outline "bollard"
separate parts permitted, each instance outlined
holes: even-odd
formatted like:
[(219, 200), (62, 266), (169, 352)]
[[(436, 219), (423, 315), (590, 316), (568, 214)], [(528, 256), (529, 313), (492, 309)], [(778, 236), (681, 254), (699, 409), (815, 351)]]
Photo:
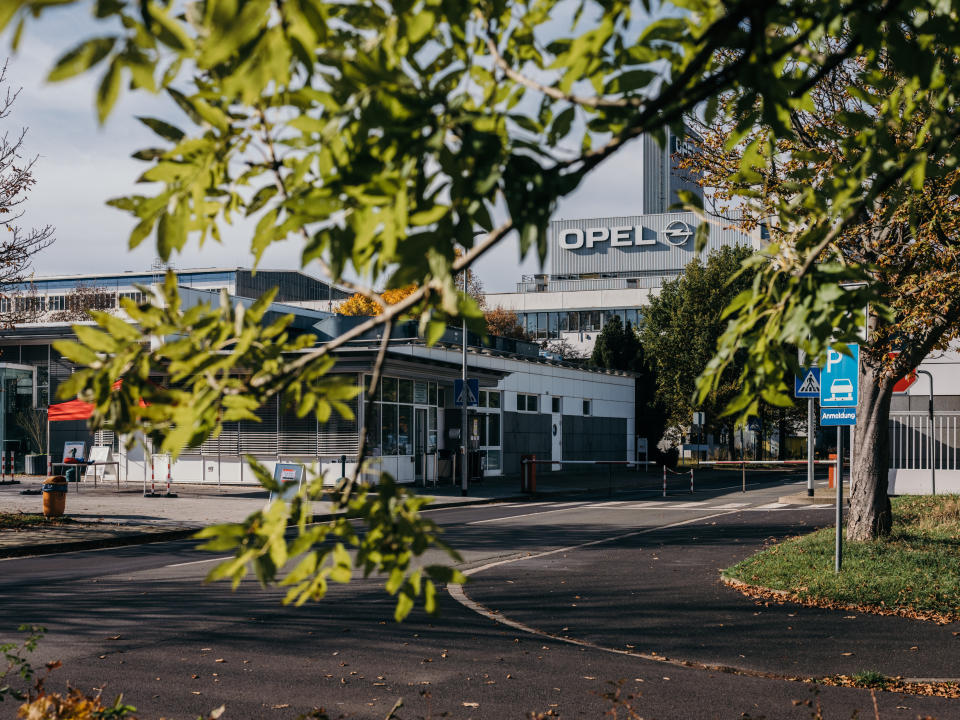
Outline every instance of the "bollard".
[(667, 497), (667, 469), (664, 463), (663, 470), (663, 483), (662, 494), (664, 498)]
[(694, 494), (694, 472), (693, 468), (691, 468), (690, 473), (690, 494)]
[(165, 497), (172, 498), (178, 497), (176, 493), (171, 492), (172, 461), (172, 456), (168, 456), (167, 476), (166, 481), (166, 490)]
[(157, 497), (157, 494), (155, 490), (155, 471), (153, 457), (151, 454), (150, 459), (150, 493), (144, 492), (144, 497)]
[(341, 478), (346, 478), (346, 469), (345, 471), (346, 463), (346, 455), (344, 454), (340, 456), (341, 470)]

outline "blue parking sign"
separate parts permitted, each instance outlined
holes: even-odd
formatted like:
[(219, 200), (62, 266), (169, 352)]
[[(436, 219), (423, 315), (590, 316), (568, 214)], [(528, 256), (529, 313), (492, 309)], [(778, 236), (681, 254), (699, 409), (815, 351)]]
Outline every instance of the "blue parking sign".
[(848, 344), (850, 355), (846, 355), (832, 348), (828, 349), (826, 361), (821, 371), (820, 394), (820, 403), (822, 408), (856, 407), (858, 403), (859, 357), (859, 344)]

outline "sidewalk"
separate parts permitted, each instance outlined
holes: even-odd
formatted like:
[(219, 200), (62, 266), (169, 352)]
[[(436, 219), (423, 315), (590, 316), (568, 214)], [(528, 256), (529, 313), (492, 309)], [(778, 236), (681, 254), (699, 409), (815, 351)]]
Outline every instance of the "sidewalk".
[[(264, 506), (268, 492), (259, 486), (173, 484), (170, 489), (178, 497), (164, 497), (165, 486), (158, 486), (159, 497), (144, 497), (142, 483), (120, 484), (119, 491), (115, 481), (99, 481), (95, 488), (91, 480), (83, 480), (78, 487), (72, 482), (66, 496), (66, 523), (20, 530), (0, 528), (0, 558), (62, 552), (187, 538), (201, 528), (215, 523), (239, 522)], [(521, 492), (519, 477), (514, 476), (485, 478), (482, 483), (471, 485), (466, 496), (448, 481), (435, 487), (408, 487), (416, 492), (433, 498), (432, 507), (446, 507), (510, 501), (528, 501), (540, 496), (565, 495), (589, 492), (603, 494), (627, 491), (645, 491), (658, 496), (662, 491), (662, 470), (651, 467), (650, 473), (619, 468), (593, 468), (588, 472), (548, 472), (538, 467), (536, 495)], [(41, 476), (17, 476), (18, 484), (0, 484), (0, 512), (34, 514), (42, 513)], [(706, 492), (712, 485), (734, 479), (730, 472), (694, 469), (696, 482)], [(685, 470), (680, 474), (668, 474), (668, 490), (671, 495), (689, 496), (689, 473)], [(314, 502), (314, 514), (319, 520), (329, 515), (330, 502)], [(767, 473), (770, 480), (781, 479), (786, 473)], [(765, 478), (753, 476), (752, 481)]]

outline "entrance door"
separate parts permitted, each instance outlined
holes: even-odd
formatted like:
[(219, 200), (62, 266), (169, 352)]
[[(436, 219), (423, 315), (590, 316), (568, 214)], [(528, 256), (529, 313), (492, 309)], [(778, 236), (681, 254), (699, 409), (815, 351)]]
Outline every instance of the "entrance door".
[[(556, 461), (562, 460), (562, 414), (559, 412), (552, 413), (551, 430), (552, 435), (551, 460)], [(551, 470), (558, 471), (562, 469), (562, 465), (558, 463), (550, 465)]]
[(427, 436), (428, 432), (427, 413), (427, 408), (415, 408), (414, 450), (415, 478), (416, 481), (424, 481), (426, 476), (425, 455), (427, 447)]

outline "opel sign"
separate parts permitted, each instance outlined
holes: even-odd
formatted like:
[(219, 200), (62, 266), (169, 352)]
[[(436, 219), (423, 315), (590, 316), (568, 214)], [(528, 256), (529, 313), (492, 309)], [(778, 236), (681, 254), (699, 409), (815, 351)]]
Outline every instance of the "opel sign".
[[(559, 247), (564, 250), (594, 250), (601, 243), (609, 243), (609, 247), (636, 247), (657, 245), (657, 235), (651, 231), (644, 232), (644, 227), (640, 225), (630, 226), (571, 228), (563, 229), (558, 232)], [(662, 231), (662, 239), (664, 243), (678, 247), (684, 245), (694, 234), (693, 228), (687, 223), (680, 221), (673, 221)]]
[(674, 246), (683, 246), (694, 234), (694, 230), (690, 225), (682, 221), (673, 221), (664, 230), (664, 238), (667, 243)]

